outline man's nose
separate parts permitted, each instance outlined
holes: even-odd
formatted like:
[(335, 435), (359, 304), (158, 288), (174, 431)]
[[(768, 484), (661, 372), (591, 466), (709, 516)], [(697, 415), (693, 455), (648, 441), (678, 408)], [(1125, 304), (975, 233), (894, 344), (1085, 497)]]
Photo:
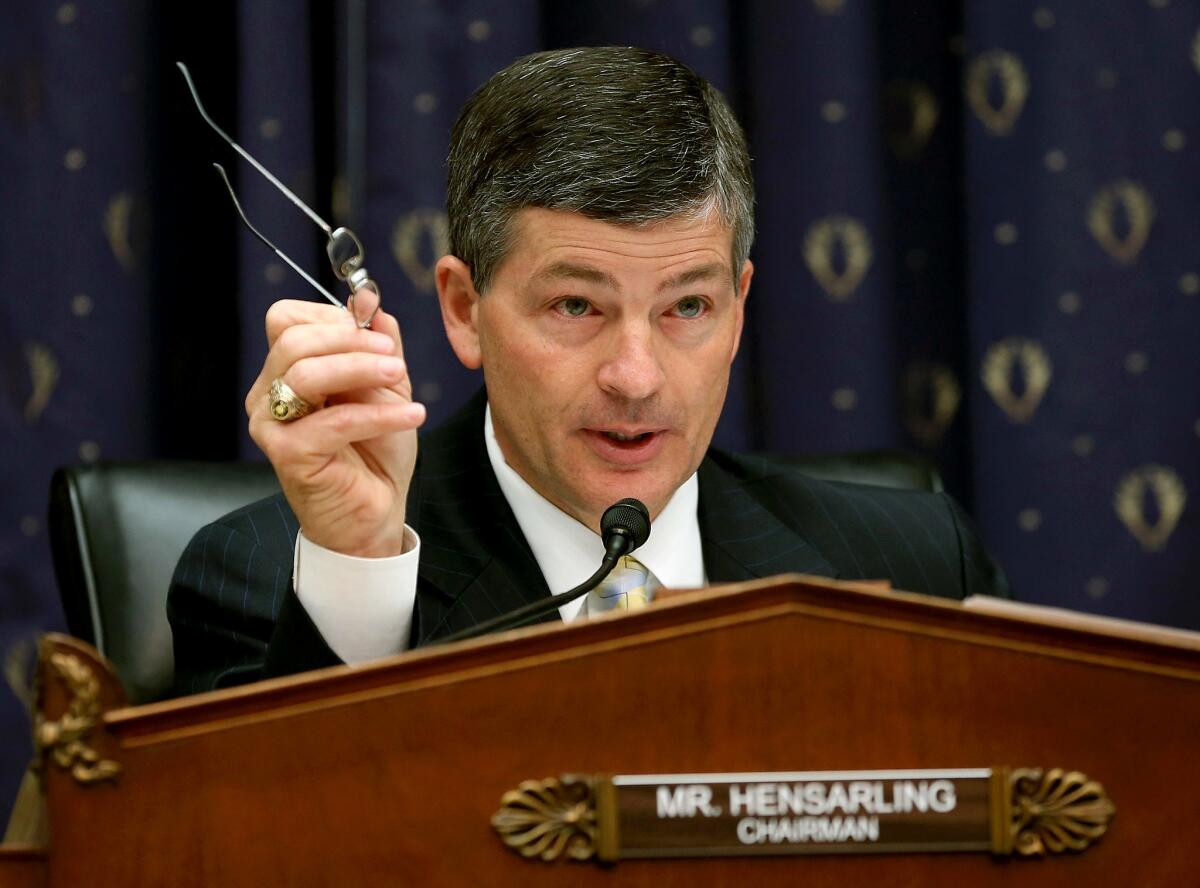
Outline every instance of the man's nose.
[(612, 342), (610, 354), (606, 355), (599, 371), (597, 381), (603, 391), (628, 400), (643, 400), (657, 393), (665, 383), (665, 375), (656, 351), (653, 332), (648, 322), (623, 324)]

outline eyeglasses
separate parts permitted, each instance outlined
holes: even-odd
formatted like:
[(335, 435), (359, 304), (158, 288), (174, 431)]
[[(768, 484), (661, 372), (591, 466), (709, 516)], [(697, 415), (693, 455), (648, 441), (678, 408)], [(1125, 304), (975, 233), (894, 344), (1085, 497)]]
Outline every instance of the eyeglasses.
[(333, 228), (216, 124), (203, 106), (188, 68), (181, 62), (176, 62), (202, 118), (219, 136), (325, 232), (327, 238), (326, 251), (336, 277), (348, 284), (350, 294), (345, 305), (276, 246), (249, 221), (222, 164), (213, 164), (224, 182), (239, 216), (248, 229), (283, 261), (333, 304), (349, 310), (360, 328), (369, 328), (380, 306), (381, 298), (378, 286), (370, 277), (365, 265), (365, 253), (361, 242), (353, 231), (345, 227)]

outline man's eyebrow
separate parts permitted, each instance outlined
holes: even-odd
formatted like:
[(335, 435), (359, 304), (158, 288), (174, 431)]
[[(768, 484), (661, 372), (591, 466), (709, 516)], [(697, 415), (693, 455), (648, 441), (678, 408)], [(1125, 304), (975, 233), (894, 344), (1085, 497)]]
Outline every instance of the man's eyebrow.
[(658, 288), (660, 292), (685, 286), (694, 283), (729, 277), (729, 266), (715, 262), (689, 269), (663, 282)]
[(615, 277), (608, 273), (587, 265), (580, 264), (564, 261), (559, 261), (546, 266), (534, 274), (533, 280), (538, 282), (568, 279), (580, 280), (585, 282), (604, 285), (611, 289), (619, 291), (620, 287)]
[[(588, 265), (565, 261), (556, 261), (534, 273), (533, 280), (537, 282), (574, 279), (590, 283), (602, 285), (619, 292), (621, 288), (616, 278), (609, 273)], [(728, 276), (729, 267), (717, 261), (686, 270), (662, 282), (658, 288), (659, 292), (675, 289), (699, 282), (719, 279)]]

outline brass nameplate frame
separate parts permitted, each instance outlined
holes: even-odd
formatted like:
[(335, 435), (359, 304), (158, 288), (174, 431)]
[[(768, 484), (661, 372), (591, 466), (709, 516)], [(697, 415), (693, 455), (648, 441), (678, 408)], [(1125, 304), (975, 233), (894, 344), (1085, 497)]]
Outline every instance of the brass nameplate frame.
[(491, 823), (507, 846), (527, 858), (590, 860), (607, 863), (636, 858), (886, 853), (979, 852), (1027, 857), (1085, 849), (1104, 834), (1116, 810), (1101, 785), (1082, 774), (1063, 769), (984, 769), (645, 775), (573, 775), (526, 782), (504, 795)]

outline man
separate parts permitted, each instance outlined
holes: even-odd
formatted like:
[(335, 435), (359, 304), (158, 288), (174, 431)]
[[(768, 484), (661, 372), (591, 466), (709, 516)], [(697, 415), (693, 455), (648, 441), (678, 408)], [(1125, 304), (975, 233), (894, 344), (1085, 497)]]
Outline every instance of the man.
[(488, 81), (468, 102), (451, 133), (448, 202), (452, 254), (437, 262), (436, 281), (447, 336), (463, 364), (483, 370), (485, 390), (449, 423), (417, 444), (425, 410), (413, 401), (397, 322), (383, 311), (365, 331), (340, 309), (306, 302), (279, 302), (267, 313), (268, 356), (245, 402), (252, 435), (275, 467), (284, 495), (253, 504), (201, 530), (183, 554), (169, 596), (180, 694), (311, 668), (383, 656), (433, 640), (580, 583), (596, 568), (603, 550), (596, 530), (604, 508), (625, 496), (643, 500), (655, 523), (650, 539), (624, 567), (636, 573), (636, 594), (621, 590), (562, 608), (562, 619), (651, 596), (657, 585), (686, 588), (795, 571), (832, 577), (889, 579), (898, 587), (948, 597), (1001, 590), (997, 574), (957, 506), (946, 496), (817, 482), (770, 460), (735, 457), (709, 448), (739, 343), (751, 276), (753, 186), (744, 136), (717, 90), (676, 61), (644, 50), (608, 47), (539, 53), (519, 60)]

